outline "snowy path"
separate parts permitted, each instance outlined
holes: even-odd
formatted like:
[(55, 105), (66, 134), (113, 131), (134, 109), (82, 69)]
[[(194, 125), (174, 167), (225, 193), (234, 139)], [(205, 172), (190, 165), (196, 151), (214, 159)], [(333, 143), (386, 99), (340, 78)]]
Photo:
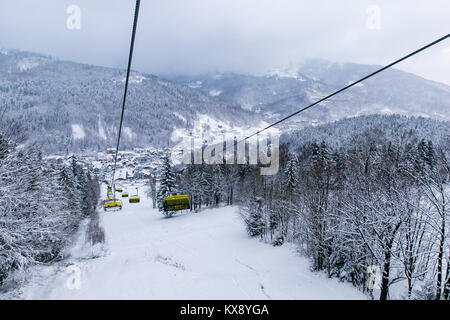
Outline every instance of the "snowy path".
[(86, 260), (75, 260), (81, 271), (81, 289), (69, 289), (66, 284), (68, 276), (62, 267), (46, 280), (44, 284), (31, 286), (22, 297), (29, 299), (71, 299), (364, 299), (364, 296), (351, 286), (308, 271), (308, 260), (297, 255), (287, 247), (273, 247), (248, 237), (238, 215), (236, 206), (205, 210), (198, 213), (188, 213), (165, 219), (161, 214), (151, 207), (151, 201), (142, 196), (140, 204), (124, 203), (123, 211), (102, 213), (102, 223), (105, 229), (108, 254), (96, 259)]

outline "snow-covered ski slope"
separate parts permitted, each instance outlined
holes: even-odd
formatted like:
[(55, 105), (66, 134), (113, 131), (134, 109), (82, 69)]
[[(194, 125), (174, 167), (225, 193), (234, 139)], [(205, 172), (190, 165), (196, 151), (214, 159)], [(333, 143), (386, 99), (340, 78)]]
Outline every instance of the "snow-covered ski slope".
[[(90, 251), (79, 243), (72, 248), (73, 258), (55, 270), (45, 272), (41, 270), (39, 284), (33, 284), (23, 290), (22, 298), (31, 299), (365, 299), (364, 295), (350, 285), (329, 279), (324, 275), (310, 272), (308, 260), (300, 256), (289, 246), (275, 247), (261, 242), (248, 236), (238, 214), (238, 207), (224, 207), (204, 210), (197, 213), (184, 213), (168, 219), (152, 207), (152, 202), (141, 193), (141, 203), (133, 204), (124, 201), (124, 207), (122, 211), (101, 213), (102, 224), (105, 230), (107, 251), (103, 256), (93, 259), (83, 258), (82, 250)], [(80, 268), (80, 289), (67, 286), (69, 274), (66, 269), (72, 262)]]

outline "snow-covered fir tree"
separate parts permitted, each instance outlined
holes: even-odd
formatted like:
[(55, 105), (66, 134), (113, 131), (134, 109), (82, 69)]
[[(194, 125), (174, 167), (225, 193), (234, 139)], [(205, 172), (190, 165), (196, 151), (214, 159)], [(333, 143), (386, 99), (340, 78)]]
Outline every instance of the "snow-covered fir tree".
[(292, 192), (293, 189), (297, 186), (298, 182), (298, 161), (297, 156), (291, 153), (289, 156), (284, 173), (286, 177), (286, 187), (288, 192)]
[(164, 198), (176, 194), (177, 188), (176, 182), (177, 178), (173, 167), (171, 163), (170, 157), (166, 156), (163, 159), (162, 169), (160, 176), (160, 182), (159, 187), (157, 192), (158, 208), (160, 211), (164, 212)]

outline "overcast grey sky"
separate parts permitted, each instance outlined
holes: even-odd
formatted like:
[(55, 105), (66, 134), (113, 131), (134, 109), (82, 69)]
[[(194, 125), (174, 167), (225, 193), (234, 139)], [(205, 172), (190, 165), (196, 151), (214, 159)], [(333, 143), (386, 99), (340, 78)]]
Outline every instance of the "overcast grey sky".
[[(322, 58), (334, 61), (385, 64), (450, 32), (450, 0), (292, 0), (142, 0), (133, 65), (133, 69), (154, 74), (223, 72), (260, 73), (276, 68), (293, 67), (308, 58)], [(58, 58), (91, 64), (126, 68), (135, 0), (0, 0), (0, 47), (33, 51), (51, 55)], [(402, 64), (398, 68), (418, 74), (426, 78), (450, 84), (450, 39)], [(81, 29), (69, 30), (66, 25), (69, 15), (66, 11), (70, 5), (78, 5), (81, 11)], [(378, 20), (376, 8), (380, 8)]]

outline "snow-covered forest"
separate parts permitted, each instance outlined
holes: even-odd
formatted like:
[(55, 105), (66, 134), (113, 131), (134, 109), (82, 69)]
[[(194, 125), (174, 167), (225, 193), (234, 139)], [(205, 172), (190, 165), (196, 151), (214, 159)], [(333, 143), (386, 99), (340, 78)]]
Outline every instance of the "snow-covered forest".
[[(377, 299), (389, 299), (392, 286), (404, 299), (449, 299), (450, 291), (449, 186), (449, 123), (423, 119), (394, 116), (369, 116), (345, 120), (327, 125), (309, 128), (283, 137), (284, 142), (280, 147), (280, 172), (274, 176), (261, 176), (256, 165), (189, 165), (185, 167), (171, 167), (167, 158), (162, 171), (160, 189), (150, 188), (160, 204), (166, 194), (177, 192), (190, 195), (192, 210), (224, 204), (240, 204), (242, 218), (250, 235), (277, 246), (287, 242), (296, 244), (301, 252), (311, 259), (312, 269), (350, 283)], [(369, 269), (374, 266), (380, 270), (379, 289), (368, 288)]]
[[(189, 194), (192, 212), (220, 212), (224, 217), (212, 219), (215, 229), (222, 223), (231, 224), (225, 228), (229, 232), (238, 228), (227, 217), (239, 207), (240, 224), (249, 237), (269, 247), (295, 247), (299, 255), (309, 258), (311, 270), (334, 280), (351, 284), (364, 294), (375, 299), (450, 299), (449, 230), (449, 122), (395, 115), (389, 116), (372, 115), (346, 119), (325, 125), (305, 128), (282, 136), (280, 148), (280, 169), (275, 176), (261, 176), (259, 165), (172, 165), (169, 156), (163, 159), (158, 175), (148, 179), (144, 203), (151, 203), (154, 209), (164, 213), (162, 202), (164, 197), (175, 194)], [(36, 265), (52, 265), (68, 258), (66, 248), (71, 246), (83, 220), (88, 224), (86, 241), (92, 244), (106, 242), (97, 205), (100, 197), (100, 187), (96, 177), (88, 171), (89, 165), (72, 156), (62, 163), (44, 157), (38, 146), (22, 144), (25, 138), (19, 125), (2, 125), (0, 140), (0, 257), (0, 287), (3, 291), (23, 285), (15, 271), (26, 270)], [(120, 233), (120, 225), (133, 222), (125, 215), (110, 220), (110, 232)], [(135, 220), (145, 234), (148, 227), (139, 219), (147, 219), (148, 213), (144, 206)], [(369, 270), (379, 271), (379, 282), (374, 286), (368, 286), (372, 276)], [(209, 220), (208, 215), (196, 215), (193, 221)], [(192, 228), (180, 221), (183, 231)], [(162, 222), (154, 220), (154, 229)], [(296, 278), (294, 267), (290, 276)], [(214, 239), (220, 245), (221, 237)], [(171, 264), (167, 256), (163, 261)], [(298, 276), (305, 276), (304, 269)]]
[[(388, 300), (431, 301), (444, 305), (450, 301), (450, 76), (449, 18), (450, 1), (412, 6), (407, 0), (370, 2), (352, 0), (347, 3), (294, 1), (187, 1), (172, 3), (141, 1), (81, 1), (71, 4), (55, 0), (46, 2), (26, 1), (3, 1), (0, 5), (0, 135), (0, 300), (173, 300), (169, 303), (153, 303), (148, 314), (163, 312), (169, 319), (190, 316), (195, 318), (231, 315), (279, 317), (280, 311), (300, 315), (306, 311), (291, 300)], [(347, 316), (355, 312), (342, 308)]]
[[(21, 136), (19, 126), (7, 126), (3, 124), (2, 129), (9, 128), (6, 132), (0, 132), (0, 289), (7, 290), (9, 286), (15, 284), (10, 282), (4, 283), (5, 279), (14, 271), (23, 270), (32, 265), (50, 263), (63, 259), (62, 249), (70, 243), (81, 221), (86, 218), (95, 216), (99, 193), (99, 185), (97, 179), (89, 174), (74, 156), (69, 164), (58, 164), (54, 161), (45, 160), (40, 149), (35, 146), (22, 146), (16, 139)], [(92, 236), (100, 236), (93, 231)]]
[[(256, 165), (193, 165), (172, 167), (168, 158), (148, 182), (148, 195), (153, 201), (153, 207), (163, 212), (162, 198), (176, 193), (189, 195), (193, 212), (224, 205), (238, 205), (249, 235), (276, 246), (290, 243), (311, 260), (313, 270), (352, 284), (374, 298), (389, 299), (392, 289), (404, 298), (419, 299), (449, 298), (449, 188), (448, 183), (450, 135), (448, 121), (393, 115), (371, 115), (348, 118), (318, 126), (303, 126), (341, 118), (346, 114), (361, 114), (373, 112), (364, 98), (368, 90), (359, 88), (339, 103), (316, 109), (313, 117), (290, 123), (281, 138), (279, 172), (274, 176), (261, 176)], [(44, 158), (48, 151), (69, 154), (74, 151), (102, 150), (114, 143), (117, 130), (113, 120), (117, 118), (123, 78), (120, 70), (81, 65), (34, 54), (11, 50), (0, 55), (0, 70), (4, 76), (0, 82), (0, 115), (3, 120), (0, 135), (0, 284), (15, 270), (21, 270), (36, 263), (48, 263), (63, 258), (62, 249), (69, 244), (83, 219), (90, 217), (93, 241), (103, 238), (96, 209), (99, 193), (97, 178), (75, 157), (61, 165)], [(292, 107), (314, 100), (320, 88), (322, 95), (335, 88), (332, 83), (318, 85), (315, 80), (300, 81), (301, 73), (291, 79), (275, 76), (248, 77), (225, 75), (208, 80), (201, 78), (163, 80), (153, 76), (133, 72), (122, 144), (123, 148), (149, 145), (170, 147), (172, 130), (185, 127), (187, 133), (200, 114), (227, 121), (243, 128), (250, 123), (255, 125), (263, 119), (278, 118), (286, 103)], [(416, 87), (427, 87), (427, 94), (417, 93), (411, 108), (411, 94), (399, 101), (381, 103), (391, 111), (406, 114), (422, 114), (417, 110), (445, 110), (448, 92), (445, 86), (423, 81), (405, 73), (392, 71), (387, 84), (380, 84), (378, 95), (369, 97), (370, 102), (389, 95), (390, 81), (400, 75)], [(338, 78), (347, 81), (367, 71), (363, 66), (347, 65)], [(380, 289), (368, 290), (367, 283), (371, 275), (366, 271), (374, 266), (381, 274)], [(338, 113), (320, 118), (325, 109)], [(216, 96), (207, 95), (208, 91), (221, 92)], [(305, 95), (298, 95), (297, 90), (305, 90)], [(360, 99), (357, 105), (346, 102)], [(202, 129), (209, 130), (208, 124), (202, 124)], [(221, 122), (218, 131), (226, 129)], [(447, 119), (445, 114), (435, 118)], [(394, 105), (402, 106), (398, 111)]]
[[(14, 50), (0, 51), (0, 115), (7, 121), (19, 121), (28, 137), (28, 141), (40, 143), (44, 152), (68, 154), (75, 152), (99, 151), (115, 144), (118, 131), (118, 121), (124, 83), (124, 74), (123, 70), (81, 64), (68, 61), (61, 61), (44, 55)], [(172, 131), (176, 128), (191, 128), (199, 113), (218, 119), (225, 119), (242, 126), (251, 121), (261, 120), (260, 116), (233, 104), (224, 104), (189, 87), (161, 79), (156, 76), (133, 71), (130, 80), (131, 85), (128, 90), (128, 102), (121, 145), (124, 149), (147, 146), (162, 147), (169, 145)]]
[[(199, 124), (199, 115), (219, 122), (224, 128), (231, 127), (249, 130), (249, 126), (263, 127), (262, 121), (271, 122), (334, 91), (342, 85), (356, 80), (374, 70), (377, 66), (352, 64), (341, 65), (325, 61), (311, 61), (295, 72), (292, 77), (271, 74), (256, 76), (233, 74), (225, 74), (197, 77), (172, 77), (168, 80), (158, 76), (135, 71), (131, 73), (128, 101), (121, 144), (124, 149), (149, 146), (169, 148), (172, 144), (171, 135), (176, 128), (192, 132)], [(29, 141), (40, 143), (45, 152), (64, 154), (76, 152), (100, 151), (115, 144), (125, 74), (123, 70), (63, 61), (40, 54), (9, 49), (0, 50), (0, 113), (7, 121), (20, 121)], [(444, 120), (450, 120), (450, 92), (448, 86), (436, 83), (399, 70), (388, 70), (384, 75), (368, 80), (365, 84), (344, 92), (339, 99), (331, 99), (299, 115), (290, 121), (284, 123), (283, 130), (296, 129), (314, 124), (321, 124), (355, 115), (374, 114), (397, 114), (421, 116)]]

